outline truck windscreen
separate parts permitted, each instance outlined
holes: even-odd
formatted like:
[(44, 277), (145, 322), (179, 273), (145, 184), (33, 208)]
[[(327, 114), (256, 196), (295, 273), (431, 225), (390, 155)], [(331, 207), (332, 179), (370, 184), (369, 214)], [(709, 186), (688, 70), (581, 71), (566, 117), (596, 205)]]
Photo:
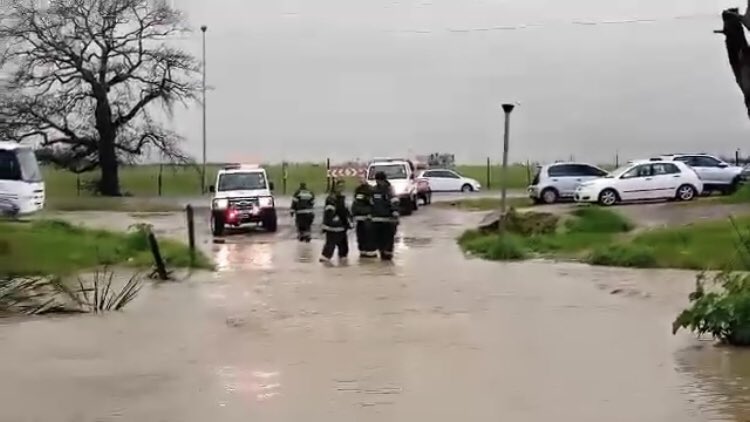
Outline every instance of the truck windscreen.
[(368, 180), (375, 180), (375, 175), (379, 172), (383, 172), (389, 180), (396, 179), (406, 179), (407, 175), (406, 166), (403, 164), (383, 164), (381, 165), (371, 165), (368, 172), (367, 176)]
[(219, 176), (217, 191), (255, 190), (267, 189), (267, 185), (265, 175), (261, 172), (238, 172), (236, 173), (225, 173)]

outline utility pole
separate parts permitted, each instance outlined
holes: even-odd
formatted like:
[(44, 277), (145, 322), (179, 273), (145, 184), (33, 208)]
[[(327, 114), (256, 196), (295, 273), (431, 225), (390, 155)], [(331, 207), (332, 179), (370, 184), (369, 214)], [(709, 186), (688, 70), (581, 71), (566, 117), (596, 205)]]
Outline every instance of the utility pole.
[(201, 26), (202, 36), (202, 114), (202, 160), (201, 183), (201, 193), (206, 194), (206, 164), (207, 160), (206, 131), (206, 34), (207, 28), (206, 24)]
[(506, 103), (501, 105), (505, 115), (504, 134), (503, 151), (502, 168), (501, 203), (501, 208), (502, 216), (505, 216), (507, 210), (506, 206), (507, 202), (508, 166), (509, 137), (510, 135), (510, 116), (515, 106), (514, 104)]

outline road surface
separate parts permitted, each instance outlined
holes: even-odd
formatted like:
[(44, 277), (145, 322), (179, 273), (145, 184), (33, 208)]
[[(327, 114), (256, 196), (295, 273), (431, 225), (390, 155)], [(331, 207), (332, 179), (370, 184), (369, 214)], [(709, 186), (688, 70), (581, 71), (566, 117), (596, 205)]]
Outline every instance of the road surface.
[[(217, 272), (195, 274), (188, 280), (149, 287), (124, 312), (105, 315), (5, 320), (0, 325), (0, 422), (53, 421), (201, 422), (294, 421), (515, 421), (638, 422), (743, 421), (750, 417), (750, 354), (717, 348), (686, 335), (671, 336), (670, 323), (693, 285), (693, 273), (681, 271), (636, 271), (547, 262), (497, 263), (465, 258), (456, 247), (455, 236), (478, 219), (476, 214), (429, 208), (402, 221), (394, 263), (360, 262), (355, 256), (348, 264), (327, 268), (316, 262), (322, 244), (319, 238), (308, 244), (296, 243), (288, 215), (283, 214), (278, 234), (251, 233), (234, 236), (222, 244), (211, 243), (204, 214), (198, 243), (217, 262)], [(95, 226), (127, 228), (133, 217), (103, 213), (67, 214), (67, 218)], [(178, 214), (150, 218), (162, 235), (184, 237), (184, 217)]]

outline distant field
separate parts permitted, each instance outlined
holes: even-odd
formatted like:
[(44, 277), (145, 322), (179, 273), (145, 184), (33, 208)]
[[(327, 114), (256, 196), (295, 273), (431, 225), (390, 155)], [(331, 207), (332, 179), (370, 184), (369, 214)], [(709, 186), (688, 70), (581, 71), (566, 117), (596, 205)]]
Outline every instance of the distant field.
[[(280, 194), (291, 194), (302, 181), (307, 183), (309, 188), (321, 193), (326, 189), (326, 171), (325, 164), (303, 163), (301, 164), (288, 164), (287, 171), (286, 193), (284, 189), (282, 166), (278, 164), (265, 166), (270, 178), (274, 182), (276, 191)], [(161, 189), (162, 196), (186, 197), (200, 195), (200, 176), (197, 168), (185, 166), (171, 166), (164, 165), (162, 170)], [(120, 171), (120, 176), (122, 191), (131, 195), (151, 197), (159, 195), (159, 165), (154, 165), (122, 167)], [(44, 172), (48, 198), (65, 198), (78, 196), (78, 175), (69, 172), (45, 166)], [(514, 165), (508, 168), (510, 190), (524, 188), (532, 175), (524, 165)], [(461, 165), (456, 168), (463, 175), (477, 180), (487, 189), (487, 167), (483, 165)], [(498, 165), (490, 168), (490, 189), (499, 189), (501, 181), (501, 169)], [(91, 196), (85, 189), (86, 184), (98, 177), (97, 172), (80, 174), (81, 196)], [(219, 165), (210, 165), (207, 170), (207, 185), (214, 184)], [(353, 188), (357, 182), (356, 178), (346, 178), (347, 186)]]

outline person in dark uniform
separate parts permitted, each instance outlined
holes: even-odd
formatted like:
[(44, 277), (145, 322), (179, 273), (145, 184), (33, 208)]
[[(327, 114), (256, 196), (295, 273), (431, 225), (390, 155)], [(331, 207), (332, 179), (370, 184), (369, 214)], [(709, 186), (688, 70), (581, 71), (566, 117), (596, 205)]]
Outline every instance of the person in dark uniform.
[(369, 258), (377, 256), (373, 239), (371, 225), (372, 199), (373, 189), (367, 182), (366, 178), (362, 178), (360, 185), (355, 189), (351, 209), (351, 213), (356, 226), (356, 232), (358, 248), (361, 258)]
[(297, 190), (293, 195), (292, 199), (291, 212), (295, 219), (295, 223), (298, 234), (298, 240), (302, 242), (311, 242), (311, 228), (314, 218), (314, 204), (315, 194), (307, 189), (306, 183), (302, 182)]
[(335, 250), (337, 249), (339, 260), (345, 262), (349, 252), (348, 243), (347, 232), (351, 227), (350, 223), (351, 215), (346, 205), (345, 197), (342, 192), (343, 190), (343, 181), (339, 180), (334, 183), (332, 191), (326, 199), (324, 211), (322, 230), (325, 234), (325, 242), (320, 261), (329, 264)]
[(393, 190), (384, 173), (379, 171), (375, 176), (376, 181), (376, 185), (373, 191), (372, 212), (372, 229), (374, 236), (375, 243), (380, 254), (381, 260), (390, 261), (393, 256), (394, 243), (397, 226), (399, 222), (399, 201), (398, 197), (394, 195)]

